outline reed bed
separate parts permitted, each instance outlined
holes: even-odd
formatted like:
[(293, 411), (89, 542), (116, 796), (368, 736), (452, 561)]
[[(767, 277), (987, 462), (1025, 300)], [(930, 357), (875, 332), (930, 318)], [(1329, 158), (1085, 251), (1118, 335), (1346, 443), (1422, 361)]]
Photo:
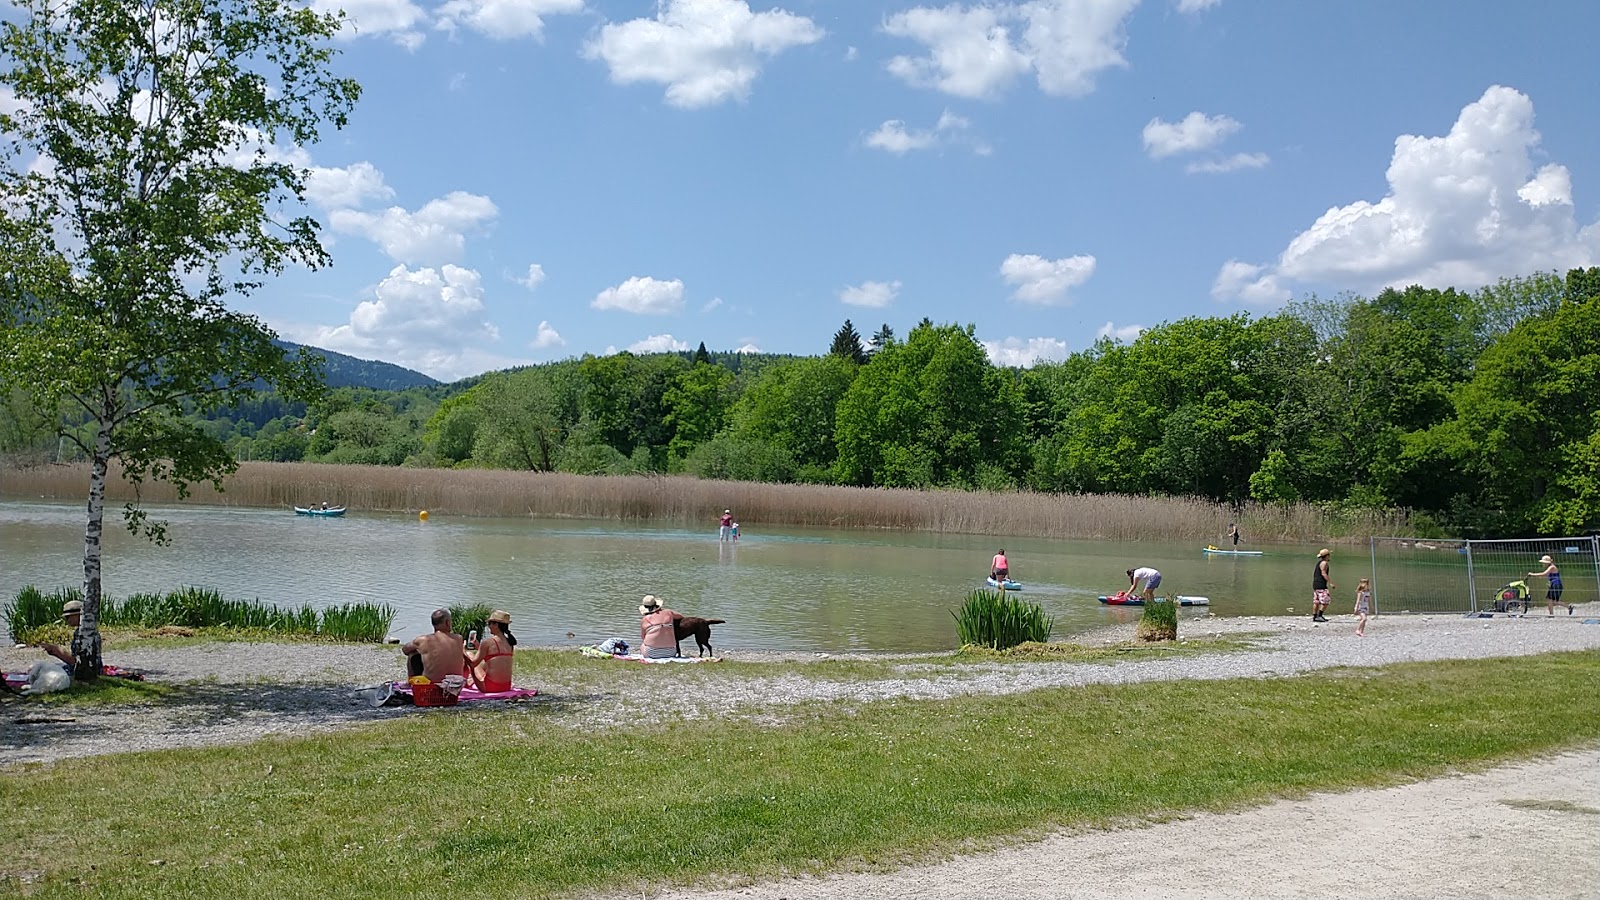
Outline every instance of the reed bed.
[[(1307, 504), (1283, 505), (1248, 504), (1241, 509), (1193, 498), (1100, 494), (1060, 495), (1030, 492), (932, 491), (704, 480), (683, 476), (594, 476), (490, 470), (449, 470), (307, 463), (245, 462), (217, 494), (208, 484), (193, 487), (189, 502), (258, 507), (306, 506), (322, 502), (363, 510), (457, 516), (567, 518), (714, 524), (724, 507), (734, 510), (737, 520), (774, 525), (837, 528), (880, 528), (940, 532), (1122, 541), (1194, 539), (1210, 535), (1220, 542), (1230, 520), (1253, 542), (1362, 539), (1371, 534), (1408, 534), (1402, 514), (1325, 508)], [(80, 501), (85, 493), (89, 475), (86, 465), (50, 465), (0, 471), (0, 496)], [(113, 471), (107, 490), (108, 503), (132, 500), (161, 504), (179, 502), (174, 488), (164, 483), (145, 484), (137, 493)]]
[[(152, 629), (171, 625), (192, 628), (225, 627), (354, 642), (384, 642), (396, 613), (388, 604), (357, 603), (333, 606), (319, 611), (308, 604), (300, 607), (282, 607), (257, 601), (229, 600), (212, 590), (190, 587), (163, 594), (138, 593), (120, 602), (103, 596), (98, 620), (103, 627)], [(48, 595), (30, 584), (0, 608), (10, 634), (17, 640), (28, 643), (42, 631), (60, 626), (62, 608), (66, 602), (83, 599), (80, 591), (66, 587)]]

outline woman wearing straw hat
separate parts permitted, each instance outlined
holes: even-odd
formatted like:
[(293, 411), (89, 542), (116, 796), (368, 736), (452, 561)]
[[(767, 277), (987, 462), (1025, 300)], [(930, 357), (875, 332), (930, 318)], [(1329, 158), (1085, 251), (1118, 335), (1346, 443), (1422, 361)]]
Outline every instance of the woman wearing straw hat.
[(639, 608), (641, 619), (641, 655), (647, 659), (668, 659), (678, 656), (675, 624), (678, 614), (662, 605), (658, 598), (653, 595), (644, 595)]
[[(1554, 606), (1560, 601), (1563, 590), (1563, 584), (1560, 573), (1551, 556), (1545, 555), (1538, 561), (1547, 567), (1541, 572), (1530, 572), (1526, 574), (1530, 577), (1544, 577), (1548, 578), (1547, 597), (1548, 616), (1554, 616)], [(1569, 616), (1573, 611), (1573, 605), (1567, 602), (1566, 606)]]
[(513, 654), (517, 640), (510, 630), (511, 616), (507, 611), (496, 609), (489, 616), (486, 627), (487, 633), (480, 642), (475, 652), (468, 652), (464, 654), (469, 664), (471, 677), (481, 691), (489, 694), (512, 690)]

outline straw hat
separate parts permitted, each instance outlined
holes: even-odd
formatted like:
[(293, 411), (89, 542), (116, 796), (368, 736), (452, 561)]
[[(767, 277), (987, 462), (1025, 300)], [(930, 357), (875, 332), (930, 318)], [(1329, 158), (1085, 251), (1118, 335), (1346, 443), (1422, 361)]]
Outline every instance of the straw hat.
[(641, 615), (647, 615), (655, 611), (660, 608), (660, 601), (653, 595), (645, 595), (642, 599), (639, 611)]
[(508, 625), (512, 623), (511, 614), (505, 610), (495, 609), (489, 616), (487, 621)]
[(1545, 555), (1540, 558), (1539, 562), (1548, 565), (1553, 564), (1553, 560), (1551, 556)]
[(1331, 555), (1331, 551), (1326, 548), (1319, 550), (1317, 556), (1320, 558), (1327, 557)]
[(83, 610), (84, 605), (82, 601), (76, 600), (65, 602), (62, 609), (62, 618), (72, 615), (81, 615)]

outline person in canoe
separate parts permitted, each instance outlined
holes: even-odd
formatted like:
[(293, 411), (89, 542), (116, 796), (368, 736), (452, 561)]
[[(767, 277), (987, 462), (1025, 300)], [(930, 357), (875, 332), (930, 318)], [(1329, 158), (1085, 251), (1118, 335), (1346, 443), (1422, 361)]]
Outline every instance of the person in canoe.
[(991, 561), (991, 576), (996, 582), (1003, 583), (1009, 580), (1009, 563), (1004, 549), (1002, 547)]
[(1146, 602), (1154, 602), (1154, 590), (1161, 584), (1162, 575), (1157, 569), (1150, 567), (1129, 568), (1126, 573), (1130, 580), (1130, 586), (1125, 593), (1129, 596), (1141, 595)]

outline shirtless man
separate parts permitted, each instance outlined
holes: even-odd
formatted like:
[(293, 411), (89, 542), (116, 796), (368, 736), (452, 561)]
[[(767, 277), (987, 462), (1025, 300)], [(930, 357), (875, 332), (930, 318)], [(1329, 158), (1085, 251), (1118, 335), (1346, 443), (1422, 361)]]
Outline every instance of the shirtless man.
[(437, 609), (432, 613), (431, 620), (435, 631), (420, 636), (402, 646), (401, 650), (408, 658), (407, 662), (408, 674), (412, 676), (421, 675), (438, 684), (448, 675), (461, 675), (467, 662), (463, 637), (452, 632), (451, 613), (446, 609)]

